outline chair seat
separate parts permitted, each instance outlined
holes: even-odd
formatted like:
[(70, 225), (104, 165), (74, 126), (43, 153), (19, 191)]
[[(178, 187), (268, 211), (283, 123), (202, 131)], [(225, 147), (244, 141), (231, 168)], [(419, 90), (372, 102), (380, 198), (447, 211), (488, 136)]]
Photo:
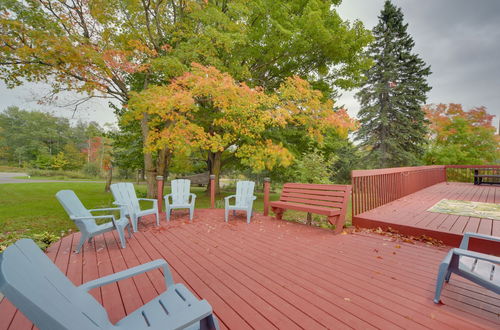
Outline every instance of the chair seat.
[(168, 208), (172, 209), (185, 208), (191, 208), (191, 203), (178, 203), (174, 204), (170, 204), (169, 203)]
[(156, 214), (156, 209), (154, 208), (150, 208), (152, 209), (148, 209), (137, 211), (136, 214), (137, 217), (140, 217), (145, 215)]
[(202, 319), (212, 314), (212, 309), (206, 300), (199, 301), (183, 284), (175, 284), (162, 294), (119, 321), (116, 325), (124, 329), (180, 329), (200, 329), (199, 321), (196, 321), (186, 328), (185, 325), (194, 320)]
[(308, 212), (329, 216), (339, 215), (341, 213), (340, 209), (336, 209), (332, 208), (313, 205), (304, 204), (288, 202), (277, 201), (275, 202), (271, 202), (270, 205), (272, 207), (287, 209), (291, 209), (299, 211)]
[(460, 270), (473, 274), (479, 278), (487, 282), (496, 283), (497, 286), (500, 286), (500, 271), (497, 270), (495, 264), (491, 262), (470, 257), (460, 256), (459, 267)]

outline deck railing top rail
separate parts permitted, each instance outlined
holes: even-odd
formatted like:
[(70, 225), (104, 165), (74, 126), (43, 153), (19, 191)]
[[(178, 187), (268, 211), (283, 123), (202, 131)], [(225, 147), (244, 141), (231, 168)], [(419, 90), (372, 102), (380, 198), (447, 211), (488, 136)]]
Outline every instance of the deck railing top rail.
[(393, 174), (407, 172), (422, 171), (434, 169), (441, 169), (445, 168), (445, 165), (431, 165), (427, 166), (404, 167), (390, 168), (375, 169), (365, 170), (352, 170), (352, 177), (358, 177), (378, 175), (389, 174)]
[(442, 165), (392, 168), (369, 170), (356, 170), (352, 171), (353, 207), (353, 216), (357, 215), (388, 203), (405, 196), (440, 182), (446, 182), (446, 167)]

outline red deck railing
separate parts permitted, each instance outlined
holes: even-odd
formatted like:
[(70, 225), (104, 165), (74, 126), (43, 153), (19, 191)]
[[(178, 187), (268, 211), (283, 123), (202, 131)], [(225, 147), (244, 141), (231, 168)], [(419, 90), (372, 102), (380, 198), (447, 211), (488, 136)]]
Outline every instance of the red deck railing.
[(447, 181), (454, 182), (474, 182), (474, 169), (482, 169), (481, 174), (497, 174), (496, 171), (500, 169), (500, 165), (446, 165)]
[(353, 216), (370, 210), (440, 182), (446, 182), (446, 166), (442, 165), (435, 165), (433, 166), (405, 167), (368, 170), (352, 170), (352, 177), (353, 201)]

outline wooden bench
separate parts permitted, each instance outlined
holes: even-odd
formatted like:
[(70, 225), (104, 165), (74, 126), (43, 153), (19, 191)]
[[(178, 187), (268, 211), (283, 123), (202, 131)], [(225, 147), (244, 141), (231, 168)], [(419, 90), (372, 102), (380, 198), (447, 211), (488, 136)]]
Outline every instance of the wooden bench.
[[(499, 169), (491, 168), (483, 168), (481, 169), (474, 169), (474, 183), (475, 185), (479, 185), (483, 183), (488, 184), (500, 184), (500, 171)], [(487, 180), (490, 179), (492, 180)]]
[(276, 216), (276, 219), (282, 219), (283, 212), (287, 209), (294, 210), (323, 215), (326, 215), (329, 222), (337, 227), (335, 229), (336, 234), (341, 232), (344, 224), (347, 207), (351, 191), (351, 185), (316, 184), (285, 183), (279, 202), (278, 200), (270, 203), (272, 209)]

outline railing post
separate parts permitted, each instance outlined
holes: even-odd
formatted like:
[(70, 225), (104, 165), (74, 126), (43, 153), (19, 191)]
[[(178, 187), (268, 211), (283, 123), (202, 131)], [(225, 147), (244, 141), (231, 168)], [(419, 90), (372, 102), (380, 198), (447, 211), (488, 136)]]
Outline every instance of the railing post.
[(163, 189), (164, 177), (162, 176), (156, 176), (157, 184), (157, 194), (158, 208), (158, 212), (161, 213), (162, 211), (163, 193)]
[(210, 175), (210, 206), (212, 209), (215, 208), (215, 175)]
[(270, 184), (270, 178), (266, 177), (265, 179), (264, 177), (264, 184), (263, 188), (264, 192), (264, 210), (263, 212), (264, 216), (268, 216), (269, 210)]

